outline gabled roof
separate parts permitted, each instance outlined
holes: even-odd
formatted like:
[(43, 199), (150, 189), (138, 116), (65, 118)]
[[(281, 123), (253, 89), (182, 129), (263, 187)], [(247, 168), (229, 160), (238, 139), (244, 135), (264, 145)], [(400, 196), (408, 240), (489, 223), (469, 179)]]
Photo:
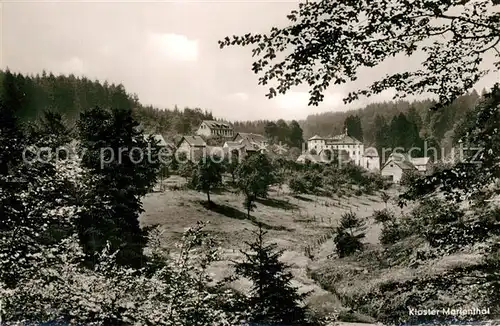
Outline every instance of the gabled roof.
[(226, 130), (233, 129), (233, 128), (229, 123), (216, 121), (214, 120), (205, 120), (201, 122), (204, 123), (211, 129), (224, 129)]
[(245, 139), (243, 139), (239, 141), (229, 141), (225, 142), (224, 147), (229, 151), (236, 150), (240, 150), (244, 149), (246, 151), (255, 151), (259, 149), (261, 147), (257, 144), (253, 143), (251, 143)]
[(391, 158), (385, 163), (382, 169), (386, 167), (389, 163), (392, 163), (396, 165), (403, 170), (416, 170), (416, 167), (410, 162), (405, 160), (401, 161), (402, 160), (396, 160)]
[(242, 143), (242, 141), (227, 141), (224, 143), (224, 147), (228, 147), (230, 148), (235, 147), (239, 147), (243, 146)]
[(320, 140), (324, 139), (324, 138), (317, 135), (314, 135), (314, 136), (308, 139), (309, 140)]
[(342, 135), (337, 135), (333, 136), (323, 137), (316, 135), (308, 139), (309, 141), (314, 140), (325, 140), (327, 144), (361, 144), (361, 142), (355, 138), (346, 134), (340, 134)]
[(268, 140), (264, 136), (259, 134), (249, 133), (238, 132), (233, 138), (233, 140), (236, 139), (236, 138), (238, 135), (244, 139), (246, 139), (254, 143), (260, 143), (265, 142)]
[(421, 157), (417, 158), (411, 158), (411, 160), (410, 160), (413, 165), (427, 165), (430, 161), (430, 157)]
[(183, 136), (179, 142), (177, 147), (184, 141), (186, 141), (189, 145), (197, 147), (204, 147), (207, 145), (206, 143), (201, 136), (195, 135), (193, 136)]
[(330, 137), (326, 139), (327, 143), (342, 144), (360, 144), (361, 142), (352, 136), (350, 136), (346, 134), (341, 134), (343, 135), (338, 135)]

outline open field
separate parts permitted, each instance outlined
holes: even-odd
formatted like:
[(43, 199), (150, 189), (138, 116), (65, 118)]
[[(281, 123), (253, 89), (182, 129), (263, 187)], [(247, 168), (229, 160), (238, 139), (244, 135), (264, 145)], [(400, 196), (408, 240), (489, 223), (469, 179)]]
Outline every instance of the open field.
[[(352, 210), (362, 217), (366, 218), (368, 227), (366, 241), (369, 246), (374, 246), (378, 243), (379, 226), (374, 224), (370, 217), (374, 210), (379, 210), (385, 207), (378, 194), (338, 198), (338, 197), (329, 198), (309, 195), (293, 196), (284, 191), (273, 189), (268, 199), (258, 202), (255, 211), (251, 214), (253, 219), (263, 223), (268, 233), (268, 240), (277, 243), (280, 248), (285, 250), (282, 259), (292, 266), (292, 271), (295, 277), (295, 284), (302, 291), (312, 291), (309, 301), (315, 308), (327, 312), (338, 308), (340, 304), (335, 296), (322, 288), (309, 277), (308, 269), (318, 260), (335, 259), (331, 256), (334, 252), (333, 242), (326, 237), (336, 225), (342, 213)], [(220, 241), (225, 253), (225, 259), (212, 268), (217, 279), (226, 276), (230, 270), (230, 259), (236, 259), (239, 255), (238, 249), (245, 249), (245, 241), (251, 240), (251, 231), (256, 229), (254, 222), (248, 219), (242, 206), (243, 198), (238, 194), (228, 191), (210, 195), (217, 206), (208, 210), (205, 205), (206, 195), (192, 190), (168, 190), (152, 193), (143, 200), (145, 211), (141, 217), (141, 223), (148, 225), (158, 224), (164, 227), (165, 245), (169, 246), (180, 238), (184, 229), (200, 221), (209, 221), (208, 230), (212, 231)], [(167, 185), (178, 185), (182, 183), (182, 178), (172, 177), (166, 181)], [(233, 286), (244, 290), (249, 285), (239, 281)], [(395, 190), (390, 195), (396, 195)]]

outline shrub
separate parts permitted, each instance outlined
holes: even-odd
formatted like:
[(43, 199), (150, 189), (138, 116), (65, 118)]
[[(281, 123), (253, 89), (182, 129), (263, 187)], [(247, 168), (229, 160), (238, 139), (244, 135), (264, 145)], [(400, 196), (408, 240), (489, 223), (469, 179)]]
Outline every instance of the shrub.
[(393, 213), (390, 211), (386, 209), (381, 209), (383, 210), (375, 210), (372, 215), (372, 216), (377, 223), (383, 223), (394, 222), (395, 218)]
[(295, 193), (314, 193), (318, 190), (316, 189), (321, 186), (322, 180), (321, 176), (317, 171), (311, 170), (313, 171), (308, 171), (295, 174), (296, 175), (289, 180), (289, 186), (291, 190)]
[(352, 255), (353, 254), (358, 251), (363, 251), (363, 245), (362, 240), (365, 236), (364, 229), (365, 231), (365, 225), (364, 221), (359, 218), (355, 213), (351, 212), (346, 213), (342, 214), (341, 219), (339, 225), (336, 229), (336, 235), (334, 239), (335, 244), (337, 253), (340, 258)]
[(289, 187), (292, 192), (298, 194), (307, 192), (307, 187), (303, 179), (296, 175), (289, 180)]
[(423, 199), (418, 206), (412, 210), (410, 222), (414, 228), (414, 231), (423, 234), (428, 229), (434, 229), (437, 225), (441, 225), (463, 220), (464, 212), (455, 204), (446, 202), (445, 200), (437, 198)]
[(381, 244), (386, 245), (393, 244), (402, 239), (406, 236), (400, 224), (396, 223), (384, 223), (379, 237), (379, 240)]
[(400, 183), (403, 186), (409, 186), (415, 183), (420, 177), (421, 176), (417, 170), (405, 170), (401, 178)]

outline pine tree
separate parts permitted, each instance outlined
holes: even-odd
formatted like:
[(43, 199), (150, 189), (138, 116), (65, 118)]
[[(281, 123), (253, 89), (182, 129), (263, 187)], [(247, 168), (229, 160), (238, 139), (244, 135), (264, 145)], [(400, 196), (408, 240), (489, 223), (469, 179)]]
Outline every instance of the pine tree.
[(351, 212), (346, 213), (342, 214), (341, 219), (339, 225), (336, 229), (336, 235), (334, 239), (336, 246), (336, 251), (340, 258), (354, 254), (354, 253), (363, 249), (363, 245), (362, 240), (365, 236), (364, 229), (365, 231), (365, 225), (364, 221), (359, 218), (355, 213)]
[(348, 135), (353, 137), (362, 142), (363, 142), (363, 131), (360, 118), (358, 115), (352, 116), (354, 115), (349, 115), (346, 119), (344, 123), (344, 129), (348, 129), (347, 130)]
[(29, 134), (30, 141), (49, 147), (55, 152), (59, 148), (65, 148), (72, 140), (72, 130), (68, 127), (69, 123), (60, 113), (50, 110), (46, 110), (43, 114), (42, 118), (38, 121), (30, 125)]
[(87, 253), (92, 254), (103, 249), (106, 241), (110, 241), (112, 250), (120, 249), (117, 261), (122, 264), (140, 266), (143, 258), (143, 248), (146, 242), (145, 235), (139, 225), (138, 216), (143, 211), (141, 199), (151, 188), (156, 182), (161, 164), (158, 158), (159, 148), (153, 139), (145, 139), (142, 131), (138, 128), (139, 124), (133, 119), (131, 109), (115, 109), (108, 111), (97, 107), (81, 114), (78, 124), (78, 136), (80, 143), (80, 148), (85, 150), (82, 160), (82, 165), (89, 170), (87, 182), (91, 190), (83, 199), (88, 207), (92, 208), (80, 215), (80, 235)]
[(303, 138), (303, 131), (302, 129), (296, 120), (292, 120), (289, 126), (290, 131), (289, 132), (289, 144), (291, 147), (295, 147), (299, 149), (301, 149), (304, 141)]
[(235, 264), (235, 269), (238, 276), (250, 279), (253, 283), (248, 302), (250, 322), (257, 323), (288, 325), (307, 325), (306, 309), (301, 306), (302, 301), (307, 297), (308, 293), (300, 294), (291, 284), (293, 277), (289, 270), (290, 266), (284, 263), (279, 260), (283, 252), (277, 249), (276, 244), (265, 244), (264, 239), (267, 232), (263, 231), (262, 224), (258, 224), (258, 230), (253, 232), (256, 239), (252, 242), (246, 242), (250, 251), (241, 251), (244, 256), (244, 260)]

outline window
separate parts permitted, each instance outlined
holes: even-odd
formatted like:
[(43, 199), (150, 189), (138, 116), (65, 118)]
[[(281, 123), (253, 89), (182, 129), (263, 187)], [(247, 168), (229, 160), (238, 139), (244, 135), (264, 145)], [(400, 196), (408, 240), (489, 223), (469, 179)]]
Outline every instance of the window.
[(394, 167), (394, 166), (391, 162), (390, 167)]

